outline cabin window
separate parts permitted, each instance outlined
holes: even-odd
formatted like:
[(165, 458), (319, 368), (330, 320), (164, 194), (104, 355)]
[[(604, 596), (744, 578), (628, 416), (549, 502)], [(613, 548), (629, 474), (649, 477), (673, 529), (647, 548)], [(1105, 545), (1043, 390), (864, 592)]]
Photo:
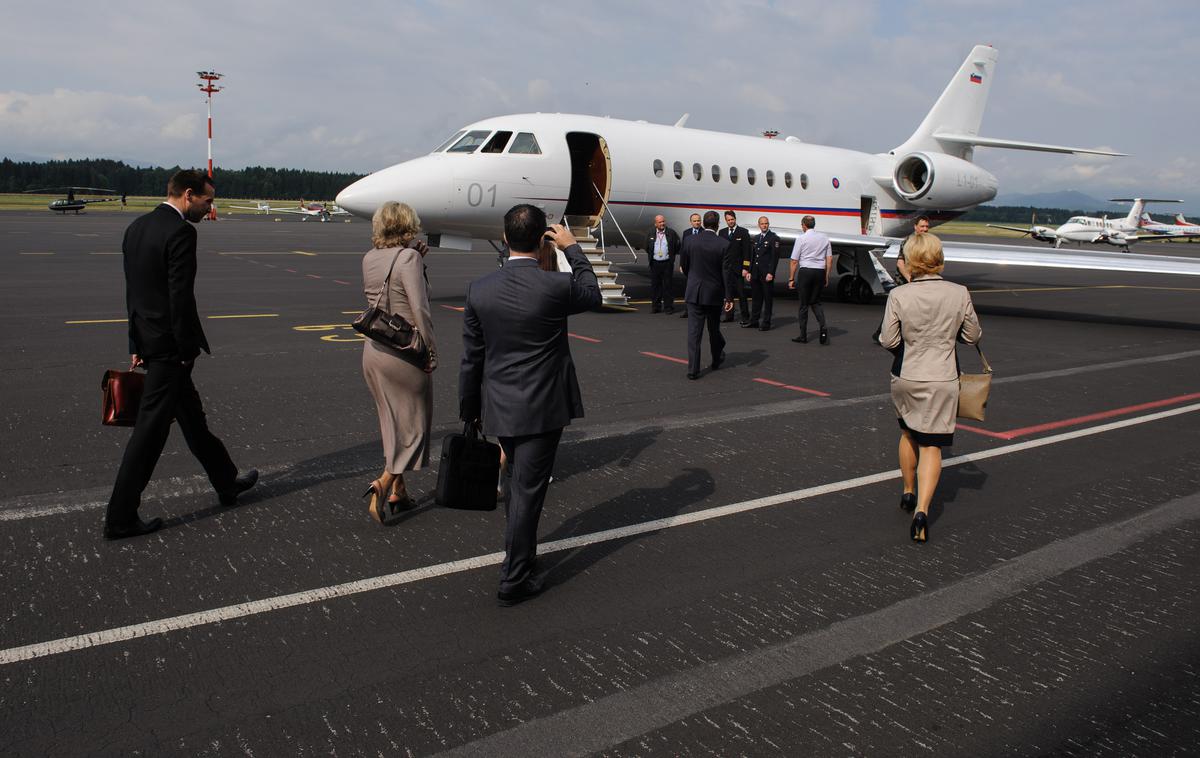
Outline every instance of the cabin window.
[(721, 179), (721, 168), (717, 165), (713, 164), (711, 168), (712, 177), (714, 182), (719, 182)]
[(497, 131), (495, 134), (480, 151), (482, 153), (502, 153), (512, 135), (512, 131)]
[(468, 132), (452, 146), (448, 149), (447, 153), (473, 153), (484, 143), (491, 132), (486, 130), (474, 130)]
[(703, 167), (698, 163), (693, 163), (693, 171), (694, 179), (698, 181), (702, 180), (703, 176)]
[(447, 140), (440, 145), (434, 150), (431, 152), (436, 153), (441, 152), (447, 148), (451, 144), (457, 141), (465, 132), (465, 130), (460, 130)]
[(751, 168), (747, 169), (746, 176), (748, 184), (754, 185), (756, 181), (756, 174), (755, 169)]
[(540, 147), (535, 137), (532, 133), (522, 132), (515, 137), (509, 150), (509, 154), (542, 154)]
[(769, 187), (774, 187), (774, 172), (770, 170), (765, 172), (765, 178), (766, 182)]
[(793, 185), (793, 178), (791, 172), (785, 172), (784, 179), (785, 187), (790, 189)]
[(738, 168), (734, 167), (730, 167), (729, 172), (729, 179), (732, 184), (737, 184), (739, 176)]
[(662, 178), (664, 171), (664, 165), (662, 161), (656, 158), (653, 163), (653, 172), (655, 177)]
[(677, 180), (682, 179), (683, 173), (683, 166), (681, 162), (677, 161), (673, 165), (674, 176)]
[(808, 178), (806, 173), (802, 173), (800, 176), (800, 183), (801, 189), (808, 189)]

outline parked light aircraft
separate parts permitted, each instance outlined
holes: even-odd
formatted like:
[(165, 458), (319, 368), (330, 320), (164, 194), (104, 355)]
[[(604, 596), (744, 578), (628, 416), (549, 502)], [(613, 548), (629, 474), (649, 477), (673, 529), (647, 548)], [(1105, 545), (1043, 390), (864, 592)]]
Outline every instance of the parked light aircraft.
[[(876, 154), (806, 144), (794, 138), (778, 140), (685, 128), (686, 116), (672, 126), (580, 115), (524, 114), (485, 119), (463, 128), (430, 154), (376, 172), (341, 190), (336, 203), (356, 215), (368, 218), (386, 200), (405, 201), (417, 210), (434, 247), (469, 250), (473, 239), (499, 240), (503, 213), (516, 203), (532, 203), (544, 209), (551, 220), (564, 220), (629, 240), (624, 230), (649, 228), (652, 217), (661, 213), (673, 227), (683, 230), (692, 211), (734, 209), (749, 227), (758, 215), (769, 215), (773, 230), (786, 239), (798, 234), (802, 215), (814, 215), (819, 229), (829, 234), (838, 258), (838, 295), (865, 302), (893, 284), (874, 252), (894, 258), (916, 215), (925, 214), (940, 223), (996, 196), (996, 177), (972, 162), (976, 146), (1113, 156), (1115, 152), (982, 137), (978, 134), (998, 55), (994, 47), (975, 46), (910, 139), (889, 152)], [(946, 260), (1079, 268), (1200, 273), (1200, 262), (1189, 259), (1057, 252), (1014, 246), (946, 244)]]
[(1200, 236), (1200, 229), (1194, 233), (1175, 225), (1161, 224), (1152, 221), (1144, 209), (1147, 203), (1183, 202), (1180, 200), (1141, 198), (1118, 198), (1109, 202), (1130, 202), (1134, 204), (1124, 219), (1110, 219), (1106, 217), (1074, 216), (1055, 229), (1036, 225), (1036, 215), (1028, 228), (997, 224), (987, 226), (1021, 232), (1036, 240), (1051, 243), (1058, 249), (1065, 242), (1074, 242), (1078, 245), (1104, 243), (1120, 247), (1128, 252), (1130, 243), (1151, 240), (1164, 240), (1194, 236)]
[(1142, 230), (1168, 239), (1182, 237), (1192, 238), (1200, 237), (1200, 225), (1194, 224), (1186, 220), (1182, 214), (1176, 214), (1173, 223), (1169, 224), (1154, 221), (1148, 213), (1143, 213), (1140, 223)]
[(298, 214), (302, 216), (302, 221), (306, 221), (312, 217), (318, 218), (323, 222), (329, 222), (332, 216), (350, 216), (349, 212), (340, 207), (336, 203), (328, 205), (317, 202), (307, 202), (302, 199), (297, 207), (291, 208), (272, 207), (268, 202), (258, 202), (253, 206), (229, 206), (233, 208), (247, 210), (255, 210), (265, 213), (279, 213)]
[[(52, 200), (47, 207), (53, 212), (65, 213), (72, 211), (77, 215), (90, 204), (120, 201), (124, 207), (127, 197), (123, 194), (118, 197), (116, 190), (81, 187), (53, 187), (29, 190), (25, 192), (35, 194), (67, 191), (67, 198)], [(100, 194), (113, 195), (108, 197), (85, 199), (76, 198), (75, 192), (86, 194)]]

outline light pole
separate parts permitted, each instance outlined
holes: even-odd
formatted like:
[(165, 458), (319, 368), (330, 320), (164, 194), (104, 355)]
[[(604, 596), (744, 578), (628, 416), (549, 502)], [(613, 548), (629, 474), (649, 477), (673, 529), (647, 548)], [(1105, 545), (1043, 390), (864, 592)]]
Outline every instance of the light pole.
[[(213, 132), (212, 127), (212, 94), (224, 89), (213, 84), (224, 75), (211, 71), (201, 71), (197, 73), (202, 82), (197, 85), (202, 92), (206, 93), (207, 107), (208, 137), (208, 176), (211, 180), (213, 176), (212, 141)], [(209, 220), (217, 220), (216, 206), (210, 209)]]

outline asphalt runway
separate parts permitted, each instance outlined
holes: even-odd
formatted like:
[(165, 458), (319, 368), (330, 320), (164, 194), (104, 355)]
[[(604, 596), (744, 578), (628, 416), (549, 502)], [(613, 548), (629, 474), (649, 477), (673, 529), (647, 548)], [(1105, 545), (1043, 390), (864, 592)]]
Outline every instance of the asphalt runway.
[[(99, 425), (101, 373), (127, 365), (120, 241), (133, 213), (69, 215), (0, 212), (2, 386), (0, 752), (7, 755), (813, 755), (1179, 755), (1200, 752), (1200, 278), (952, 265), (945, 276), (971, 287), (996, 375), (987, 421), (959, 427), (933, 504), (930, 543), (910, 544), (895, 464), (897, 429), (888, 394), (889, 355), (869, 340), (882, 306), (827, 303), (832, 345), (795, 345), (795, 301), (779, 289), (773, 331), (728, 329), (727, 365), (686, 382), (686, 321), (636, 308), (571, 318), (572, 345), (588, 416), (567, 428), (542, 522), (542, 562), (550, 567), (547, 593), (513, 609), (494, 604), (504, 513), (449, 512), (431, 504), (437, 466), (408, 477), (419, 506), (384, 528), (370, 520), (359, 494), (382, 466), (376, 415), (361, 375), (361, 344), (347, 323), (362, 306), (360, 256), (369, 244), (369, 225), (241, 218), (201, 224), (197, 298), (214, 355), (198, 359), (195, 377), (212, 426), (242, 467), (258, 466), (264, 479), (236, 508), (222, 508), (178, 434), (171, 437), (140, 511), (168, 522), (156, 535), (108, 544), (100, 536), (104, 508), (129, 431)], [(456, 429), (460, 315), (467, 282), (495, 268), (494, 253), (433, 251), (428, 259), (441, 368), (435, 373), (435, 440)], [(611, 254), (635, 304), (649, 296), (645, 270), (620, 249)], [(977, 357), (963, 349), (964, 370), (975, 370)]]

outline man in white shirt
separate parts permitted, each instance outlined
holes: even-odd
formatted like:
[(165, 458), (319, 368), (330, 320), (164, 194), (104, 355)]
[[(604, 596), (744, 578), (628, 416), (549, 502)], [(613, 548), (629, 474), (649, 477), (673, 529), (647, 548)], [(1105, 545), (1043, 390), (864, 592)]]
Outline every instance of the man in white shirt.
[(662, 214), (655, 216), (654, 227), (647, 235), (646, 250), (649, 258), (652, 298), (652, 313), (664, 312), (669, 314), (674, 312), (673, 281), (673, 270), (681, 242), (675, 231), (667, 226), (665, 218)]
[(820, 327), (820, 343), (826, 346), (829, 342), (826, 321), (820, 299), (823, 288), (828, 285), (833, 263), (831, 243), (826, 235), (815, 230), (815, 220), (813, 216), (807, 215), (802, 218), (802, 226), (805, 231), (796, 239), (791, 256), (788, 287), (799, 291), (799, 336), (792, 338), (793, 342), (806, 343), (808, 310), (812, 308)]

